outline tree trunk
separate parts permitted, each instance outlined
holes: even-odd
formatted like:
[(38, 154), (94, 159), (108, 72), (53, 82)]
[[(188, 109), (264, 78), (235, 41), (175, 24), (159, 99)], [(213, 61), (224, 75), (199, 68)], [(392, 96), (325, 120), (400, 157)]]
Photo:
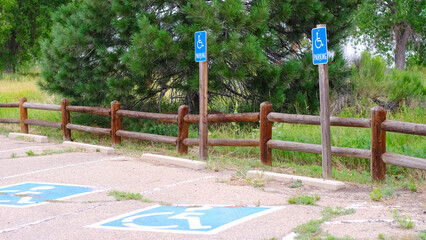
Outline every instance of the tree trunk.
[(412, 34), (412, 30), (410, 26), (407, 22), (404, 21), (394, 26), (394, 31), (396, 44), (395, 49), (395, 67), (400, 70), (403, 70), (405, 66), (406, 50), (407, 45), (409, 38)]

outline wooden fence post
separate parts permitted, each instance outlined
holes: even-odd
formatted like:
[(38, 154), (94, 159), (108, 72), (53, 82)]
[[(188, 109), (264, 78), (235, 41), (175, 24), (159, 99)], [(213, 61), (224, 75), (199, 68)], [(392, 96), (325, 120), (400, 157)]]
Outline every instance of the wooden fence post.
[(183, 105), (179, 107), (178, 112), (178, 130), (177, 147), (177, 151), (180, 153), (187, 154), (188, 150), (188, 146), (183, 143), (184, 139), (188, 138), (188, 136), (189, 124), (184, 121), (184, 117), (189, 113), (189, 108), (187, 105)]
[(28, 115), (27, 108), (24, 108), (23, 104), (28, 101), (27, 100), (25, 97), (21, 97), (19, 100), (20, 117), (20, 121), (21, 133), (28, 133), (28, 125), (23, 122), (28, 118)]
[(121, 142), (121, 137), (116, 135), (117, 130), (121, 130), (121, 117), (116, 113), (119, 109), (120, 111), (120, 102), (119, 102), (115, 100), (111, 102), (111, 131), (112, 143), (115, 144), (120, 144)]
[(268, 114), (273, 111), (272, 110), (272, 104), (268, 102), (263, 102), (260, 106), (260, 159), (263, 164), (268, 165), (272, 165), (272, 149), (268, 148), (267, 146), (267, 142), (272, 139), (272, 122), (270, 122), (267, 118)]
[(69, 99), (65, 98), (64, 97), (61, 101), (61, 108), (62, 122), (63, 140), (69, 141), (73, 140), (71, 138), (71, 130), (66, 127), (69, 122), (70, 124), (70, 112), (66, 109), (69, 104)]
[(382, 122), (386, 120), (386, 111), (381, 107), (375, 107), (371, 109), (371, 170), (371, 177), (373, 181), (381, 180), (385, 180), (386, 166), (382, 158), (382, 154), (386, 152), (386, 131), (382, 130), (381, 127)]

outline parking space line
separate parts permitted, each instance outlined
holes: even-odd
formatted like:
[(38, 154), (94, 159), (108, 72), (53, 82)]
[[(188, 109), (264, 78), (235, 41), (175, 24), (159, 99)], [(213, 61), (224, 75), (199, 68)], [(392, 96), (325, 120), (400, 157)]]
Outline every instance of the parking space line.
[(103, 204), (98, 204), (98, 205), (83, 209), (77, 210), (79, 211), (69, 212), (65, 213), (50, 217), (40, 220), (29, 223), (24, 224), (11, 228), (0, 230), (0, 234), (1, 234), (14, 231), (19, 230), (26, 227), (30, 227), (33, 226), (59, 218), (72, 215), (77, 214), (84, 212), (101, 207), (112, 204), (113, 203), (101, 203)]
[(6, 150), (1, 150), (0, 153), (9, 152), (17, 151), (18, 150), (22, 150), (36, 148), (41, 146), (36, 145), (38, 146), (25, 147), (21, 148), (10, 149)]
[(118, 160), (122, 160), (127, 159), (127, 157), (123, 157), (119, 156), (121, 157), (116, 157), (108, 158), (92, 161), (85, 162), (73, 164), (71, 164), (55, 167), (38, 170), (24, 173), (8, 176), (1, 178), (0, 180), (4, 180), (18, 177), (35, 174), (37, 173), (46, 172), (52, 170), (60, 169), (64, 168), (77, 166), (95, 163), (106, 161)]
[(151, 190), (146, 190), (148, 191), (141, 192), (142, 195), (151, 193), (166, 189), (181, 185), (193, 182), (199, 181), (201, 180), (214, 178), (214, 176), (204, 176), (206, 177), (202, 177), (188, 180), (180, 182), (167, 185), (155, 188)]

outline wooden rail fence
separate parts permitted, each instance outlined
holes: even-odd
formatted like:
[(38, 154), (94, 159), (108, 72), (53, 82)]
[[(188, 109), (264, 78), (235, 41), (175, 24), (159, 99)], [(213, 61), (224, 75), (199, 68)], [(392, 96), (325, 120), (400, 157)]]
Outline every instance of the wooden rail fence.
[[(120, 144), (122, 137), (138, 139), (176, 145), (178, 153), (188, 153), (188, 146), (199, 146), (199, 138), (188, 138), (189, 124), (196, 124), (199, 120), (199, 115), (189, 114), (188, 106), (181, 106), (176, 114), (164, 114), (122, 110), (118, 101), (111, 102), (111, 108), (107, 108), (80, 106), (70, 106), (69, 99), (63, 98), (60, 105), (29, 103), (24, 96), (18, 102), (8, 103), (0, 103), (0, 108), (20, 108), (20, 119), (14, 119), (0, 118), (0, 123), (11, 123), (20, 124), (22, 133), (28, 133), (28, 125), (35, 125), (62, 129), (63, 139), (71, 141), (71, 130), (75, 130), (101, 134), (110, 135), (113, 144)], [(386, 132), (393, 132), (426, 136), (426, 124), (420, 124), (386, 120), (386, 111), (380, 107), (371, 108), (371, 119), (331, 117), (330, 122), (332, 126), (367, 128), (371, 128), (371, 150), (340, 147), (331, 147), (331, 155), (350, 157), (370, 159), (372, 180), (384, 180), (386, 171), (386, 164), (391, 164), (406, 167), (426, 170), (426, 159), (407, 156), (386, 152)], [(265, 102), (260, 105), (260, 113), (210, 114), (206, 117), (209, 123), (241, 122), (255, 122), (260, 121), (260, 139), (220, 139), (208, 138), (208, 146), (227, 146), (260, 147), (260, 159), (262, 163), (268, 165), (272, 165), (272, 149), (278, 149), (321, 154), (321, 145), (277, 140), (273, 140), (273, 134), (272, 127), (274, 122), (298, 124), (320, 125), (320, 116), (286, 114), (273, 112), (272, 103)], [(178, 125), (178, 136), (176, 137), (128, 131), (121, 129), (121, 117), (155, 120), (168, 123), (174, 123)], [(70, 120), (70, 112), (74, 112), (111, 116), (111, 128), (101, 128), (72, 124)], [(62, 123), (32, 119), (28, 119), (28, 109), (61, 111)]]

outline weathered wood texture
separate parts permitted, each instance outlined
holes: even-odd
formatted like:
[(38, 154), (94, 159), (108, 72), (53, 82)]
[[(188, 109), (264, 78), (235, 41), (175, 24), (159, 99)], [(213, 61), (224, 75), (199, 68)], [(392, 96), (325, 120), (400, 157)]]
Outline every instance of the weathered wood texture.
[(390, 164), (406, 167), (419, 169), (424, 170), (426, 170), (426, 159), (422, 158), (411, 157), (397, 154), (388, 152), (382, 154), (382, 158), (385, 163)]
[(375, 107), (371, 109), (371, 114), (372, 118), (371, 123), (372, 124), (371, 129), (371, 176), (373, 181), (379, 180), (381, 181), (385, 179), (386, 165), (382, 158), (382, 154), (386, 152), (386, 131), (382, 131), (381, 125), (386, 119), (386, 111), (381, 107)]
[(208, 66), (207, 61), (202, 61), (204, 62), (199, 62), (199, 112), (200, 116), (199, 123), (199, 160), (207, 160), (208, 150), (208, 123), (207, 116), (208, 94)]
[(160, 135), (151, 134), (134, 132), (126, 131), (122, 130), (118, 130), (116, 133), (118, 136), (123, 137), (139, 139), (144, 140), (157, 142), (169, 144), (176, 145), (177, 138), (175, 137), (166, 136)]
[(66, 127), (70, 122), (70, 112), (65, 109), (70, 105), (69, 100), (70, 99), (64, 98), (61, 101), (61, 108), (62, 124), (63, 140), (67, 141), (71, 141), (71, 130)]
[[(273, 112), (268, 115), (268, 120), (272, 122), (277, 122), (288, 123), (299, 124), (320, 125), (320, 116), (304, 115), (287, 114), (281, 113), (277, 113)], [(331, 126), (355, 127), (364, 128), (371, 128), (371, 119), (353, 118), (331, 117), (330, 122)]]
[(118, 110), (117, 113), (118, 116), (135, 118), (153, 120), (161, 121), (162, 122), (177, 123), (177, 117), (179, 117), (175, 114), (164, 114), (154, 113), (142, 112), (126, 110)]
[(49, 127), (61, 129), (62, 128), (62, 124), (58, 122), (47, 121), (43, 120), (27, 119), (26, 120), (25, 118), (24, 123), (28, 125), (33, 125)]
[[(255, 147), (259, 146), (259, 140), (255, 139), (219, 139), (209, 138), (208, 141), (208, 145), (211, 146), (230, 146), (249, 147)], [(190, 146), (198, 146), (199, 144), (199, 139), (197, 138), (186, 138), (183, 142), (185, 145)]]
[[(330, 119), (329, 94), (329, 85), (328, 68), (328, 64), (318, 64), (319, 74), (319, 78), (320, 100), (320, 107), (321, 129), (321, 133), (322, 155), (322, 166), (323, 178), (328, 179), (332, 179), (332, 171), (331, 152)], [(324, 25), (317, 25), (317, 27), (327, 27)]]
[(23, 107), (24, 103), (28, 100), (24, 97), (23, 97), (19, 99), (20, 118), (20, 123), (21, 133), (28, 133), (28, 125), (24, 122), (28, 117), (28, 113), (27, 108)]
[(73, 130), (85, 131), (86, 132), (94, 133), (107, 135), (111, 135), (111, 129), (104, 128), (92, 127), (80, 125), (70, 123), (66, 125), (66, 128)]
[(272, 127), (273, 123), (267, 119), (268, 114), (272, 112), (272, 104), (268, 102), (263, 102), (260, 106), (260, 141), (259, 145), (260, 149), (260, 159), (263, 164), (268, 165), (272, 165), (272, 149), (267, 146), (267, 142), (272, 139)]
[(33, 103), (25, 102), (22, 106), (28, 109), (33, 109), (46, 110), (57, 111), (61, 111), (61, 107), (60, 105), (46, 104)]
[(0, 103), (0, 107), (7, 108), (19, 107), (19, 102), (13, 102), (9, 103)]
[(66, 110), (70, 112), (75, 112), (92, 114), (108, 116), (110, 116), (110, 109), (108, 108), (95, 107), (77, 106), (68, 106), (67, 105)]
[(402, 133), (426, 136), (426, 124), (409, 123), (397, 121), (387, 120), (381, 124), (381, 129), (386, 131)]
[(189, 107), (185, 105), (179, 107), (178, 112), (178, 130), (177, 147), (177, 151), (180, 153), (187, 154), (188, 150), (188, 146), (184, 144), (184, 140), (188, 138), (189, 132), (189, 125), (188, 123), (184, 121), (185, 116), (189, 113)]
[(0, 123), (15, 123), (19, 124), (20, 123), (20, 119), (14, 119), (0, 118)]
[[(207, 117), (208, 122), (211, 123), (216, 123), (237, 122), (254, 122), (259, 121), (259, 113), (239, 113), (235, 114), (209, 114)], [(199, 115), (198, 115), (189, 114), (184, 117), (185, 122), (190, 123), (198, 123), (199, 121)]]
[[(303, 152), (320, 154), (322, 153), (322, 149), (321, 145), (312, 144), (295, 142), (288, 141), (274, 140), (270, 140), (268, 143), (268, 147), (272, 149), (277, 149), (295, 151)], [(350, 148), (338, 147), (331, 147), (331, 153), (332, 155), (348, 157), (353, 157), (369, 159), (371, 156), (370, 150)]]
[(111, 102), (111, 133), (112, 143), (115, 144), (120, 144), (121, 142), (121, 137), (116, 134), (117, 130), (121, 130), (121, 118), (118, 114), (117, 116), (117, 111), (120, 110), (120, 102), (116, 101), (112, 101), (114, 102)]

